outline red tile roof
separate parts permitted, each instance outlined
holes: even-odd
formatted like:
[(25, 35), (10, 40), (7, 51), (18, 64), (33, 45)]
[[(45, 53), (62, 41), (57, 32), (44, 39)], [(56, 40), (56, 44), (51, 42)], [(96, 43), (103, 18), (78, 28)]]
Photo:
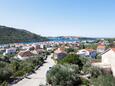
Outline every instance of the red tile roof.
[(64, 48), (59, 48), (53, 52), (57, 53), (66, 53), (64, 50)]
[(84, 49), (88, 51), (91, 52), (89, 51), (94, 51), (94, 49), (88, 48)]
[(105, 47), (105, 45), (98, 45), (97, 48), (104, 49)]
[(114, 52), (115, 52), (115, 48), (111, 48)]
[(32, 53), (28, 50), (29, 51), (21, 51), (17, 54), (20, 55), (22, 57), (30, 57), (34, 54)]

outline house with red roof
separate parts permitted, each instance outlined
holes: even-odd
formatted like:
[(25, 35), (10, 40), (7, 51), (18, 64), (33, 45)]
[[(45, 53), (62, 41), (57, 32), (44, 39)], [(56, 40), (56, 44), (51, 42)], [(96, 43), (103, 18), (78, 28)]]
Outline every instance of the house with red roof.
[(21, 60), (25, 60), (30, 58), (34, 55), (31, 51), (27, 50), (23, 51), (20, 51), (17, 56), (17, 58), (19, 58)]
[(64, 58), (67, 54), (67, 52), (65, 52), (64, 48), (58, 48), (58, 49), (54, 51), (54, 59), (60, 59)]
[(99, 44), (97, 47), (97, 52), (99, 53), (103, 53), (105, 50), (106, 46), (102, 44)]

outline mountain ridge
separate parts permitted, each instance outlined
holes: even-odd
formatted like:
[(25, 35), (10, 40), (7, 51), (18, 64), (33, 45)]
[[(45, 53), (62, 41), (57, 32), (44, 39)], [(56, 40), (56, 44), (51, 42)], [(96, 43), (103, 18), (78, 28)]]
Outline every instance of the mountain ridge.
[(11, 27), (4, 26), (0, 26), (0, 44), (10, 43), (25, 42), (37, 42), (48, 41), (48, 39), (47, 38), (36, 34), (29, 31), (23, 29), (19, 29)]

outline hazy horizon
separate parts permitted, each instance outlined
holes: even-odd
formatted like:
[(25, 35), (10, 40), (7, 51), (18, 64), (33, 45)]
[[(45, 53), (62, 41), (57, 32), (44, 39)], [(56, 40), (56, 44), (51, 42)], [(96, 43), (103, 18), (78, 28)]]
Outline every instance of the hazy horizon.
[(74, 36), (93, 37), (115, 37), (115, 13), (115, 1), (113, 0), (20, 0), (16, 1), (12, 0), (5, 1), (7, 0), (1, 1), (0, 2), (0, 12), (1, 10), (0, 17), (0, 25), (17, 28), (20, 29), (24, 29), (43, 36)]

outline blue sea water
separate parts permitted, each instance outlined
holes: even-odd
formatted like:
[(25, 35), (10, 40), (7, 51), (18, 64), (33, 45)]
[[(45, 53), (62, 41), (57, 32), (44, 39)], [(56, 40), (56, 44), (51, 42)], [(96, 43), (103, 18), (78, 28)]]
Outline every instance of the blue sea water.
[(59, 42), (79, 42), (79, 39), (75, 38), (49, 38), (50, 41)]
[[(49, 41), (56, 42), (79, 42), (79, 39), (75, 38), (61, 38), (55, 37), (57, 38), (49, 38)], [(23, 44), (30, 44), (37, 43), (39, 42), (23, 42)], [(20, 43), (19, 42), (19, 44), (20, 44)]]

